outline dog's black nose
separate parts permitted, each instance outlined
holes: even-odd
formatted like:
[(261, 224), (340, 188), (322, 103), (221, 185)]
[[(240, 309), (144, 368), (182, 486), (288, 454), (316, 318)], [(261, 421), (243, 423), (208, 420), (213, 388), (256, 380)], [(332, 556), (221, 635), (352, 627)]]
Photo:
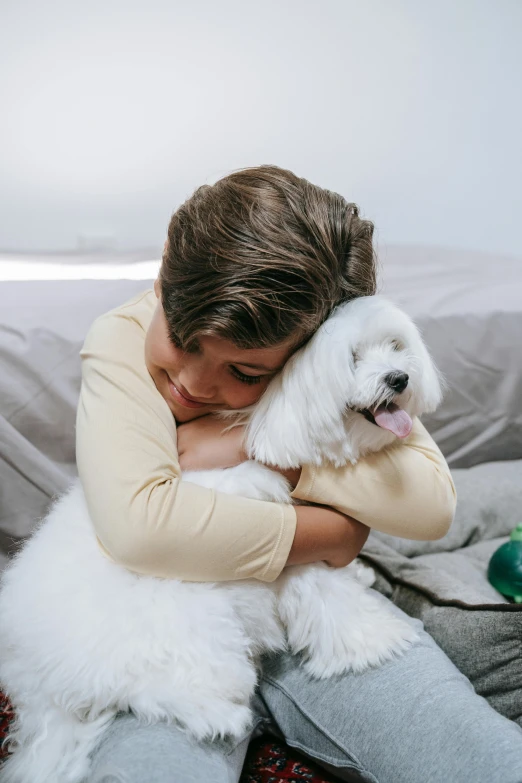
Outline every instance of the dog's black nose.
[(407, 373), (397, 371), (389, 374), (385, 377), (385, 381), (387, 385), (397, 393), (401, 393), (408, 386), (409, 377)]

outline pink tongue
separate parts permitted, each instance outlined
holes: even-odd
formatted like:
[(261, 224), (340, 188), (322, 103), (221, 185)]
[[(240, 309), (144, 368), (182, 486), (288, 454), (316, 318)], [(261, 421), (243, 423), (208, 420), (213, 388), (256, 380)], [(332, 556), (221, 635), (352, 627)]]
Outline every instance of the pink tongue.
[(407, 412), (401, 409), (396, 405), (392, 403), (387, 406), (383, 405), (370, 411), (374, 417), (376, 424), (380, 427), (393, 433), (400, 438), (404, 438), (408, 436), (412, 430), (413, 424), (411, 419)]

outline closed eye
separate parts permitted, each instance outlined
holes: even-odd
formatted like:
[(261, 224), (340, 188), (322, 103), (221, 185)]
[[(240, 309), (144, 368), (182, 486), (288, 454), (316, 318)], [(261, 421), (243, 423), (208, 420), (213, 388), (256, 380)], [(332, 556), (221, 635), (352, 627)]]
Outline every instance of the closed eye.
[(237, 379), (246, 384), (255, 384), (260, 382), (266, 376), (262, 375), (252, 376), (244, 374), (235, 367), (231, 365), (230, 369), (232, 373)]
[(401, 351), (405, 349), (405, 345), (399, 340), (395, 339), (396, 340), (392, 340), (391, 344), (394, 351)]

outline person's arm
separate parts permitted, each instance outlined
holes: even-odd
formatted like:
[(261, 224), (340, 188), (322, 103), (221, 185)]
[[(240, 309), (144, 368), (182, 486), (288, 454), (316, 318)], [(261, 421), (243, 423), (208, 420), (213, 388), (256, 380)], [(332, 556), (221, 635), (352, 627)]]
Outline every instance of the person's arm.
[(319, 506), (297, 506), (296, 510), (297, 522), (295, 535), (286, 565), (296, 565), (317, 562), (321, 560), (334, 567), (346, 566), (357, 557), (368, 537), (370, 530), (367, 526), (331, 508)]
[[(337, 567), (348, 565), (359, 553), (369, 534), (369, 527), (332, 508), (315, 505), (309, 506), (299, 506), (295, 508), (297, 522), (293, 542), (285, 565), (295, 565), (323, 561), (332, 566)], [(204, 416), (179, 426), (177, 430), (178, 458), (182, 471), (207, 470), (217, 467), (225, 468), (239, 464), (249, 458), (244, 448), (245, 426), (240, 426), (224, 431), (224, 422), (215, 416)], [(291, 488), (296, 488), (302, 469), (289, 469), (273, 468), (285, 476)]]
[(138, 573), (195, 581), (222, 581), (252, 577), (270, 582), (277, 577), (287, 562), (296, 531), (296, 512), (292, 505), (266, 502), (220, 493), (182, 480), (176, 445), (176, 425), (170, 409), (156, 388), (145, 364), (144, 353), (145, 332), (140, 324), (118, 311), (102, 316), (91, 327), (82, 350), (82, 384), (77, 413), (76, 448), (77, 465), (91, 519), (102, 548), (111, 559)]
[(448, 531), (453, 520), (456, 504), (456, 493), (448, 466), (440, 450), (419, 420), (415, 418), (412, 432), (406, 440), (380, 452), (363, 457), (355, 464), (336, 468), (329, 466), (303, 466), (298, 483), (291, 495), (296, 498), (332, 507), (374, 529), (399, 537), (420, 540), (435, 540), (443, 537)]

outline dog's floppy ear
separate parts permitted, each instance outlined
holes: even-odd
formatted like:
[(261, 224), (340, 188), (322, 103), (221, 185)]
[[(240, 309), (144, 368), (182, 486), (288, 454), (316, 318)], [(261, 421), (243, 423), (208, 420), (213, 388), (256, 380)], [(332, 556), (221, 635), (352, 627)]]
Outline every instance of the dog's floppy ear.
[(248, 427), (246, 445), (249, 456), (262, 462), (285, 468), (321, 462), (327, 449), (344, 440), (343, 414), (353, 385), (353, 353), (351, 343), (347, 338), (346, 316), (337, 310), (318, 330), (307, 343), (288, 360), (280, 374), (271, 382), (255, 408)]

